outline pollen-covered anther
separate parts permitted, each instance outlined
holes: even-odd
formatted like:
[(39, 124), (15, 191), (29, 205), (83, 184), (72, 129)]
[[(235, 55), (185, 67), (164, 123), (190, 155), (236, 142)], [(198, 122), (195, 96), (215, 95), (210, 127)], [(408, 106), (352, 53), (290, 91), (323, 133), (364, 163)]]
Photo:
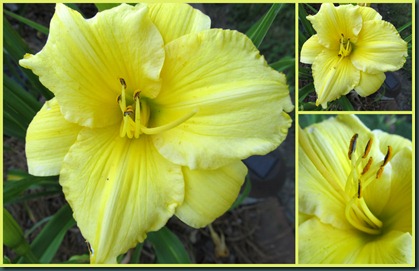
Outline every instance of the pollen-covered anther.
[(370, 157), (367, 163), (364, 167), (362, 172), (361, 175), (363, 175), (368, 172), (368, 171), (370, 168), (373, 161), (373, 159), (374, 158)]
[(355, 150), (356, 146), (356, 141), (358, 137), (358, 133), (354, 134), (350, 141), (349, 149), (348, 152), (348, 156), (349, 160), (352, 160), (352, 154)]
[(388, 164), (392, 157), (392, 147), (390, 146), (388, 146), (388, 149), (386, 154), (383, 160), (383, 162), (379, 169), (378, 170), (376, 174), (376, 179), (378, 179), (382, 176), (384, 169), (384, 167)]

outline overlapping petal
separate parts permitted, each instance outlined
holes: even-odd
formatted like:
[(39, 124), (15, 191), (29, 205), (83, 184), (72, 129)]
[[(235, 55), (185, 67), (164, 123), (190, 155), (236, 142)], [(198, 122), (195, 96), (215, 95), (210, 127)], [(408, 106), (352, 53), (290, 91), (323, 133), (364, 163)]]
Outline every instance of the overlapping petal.
[(355, 90), (360, 96), (365, 97), (370, 95), (377, 91), (381, 86), (384, 82), (386, 77), (384, 73), (382, 72), (375, 74), (370, 74), (365, 72), (361, 72), (360, 75), (360, 79), (359, 83), (355, 88)]
[(142, 137), (136, 140), (127, 140), (119, 136), (119, 127), (112, 127), (116, 129), (92, 129), (86, 128), (81, 131), (76, 143), (72, 146), (65, 158), (61, 173), (60, 180), (64, 193), (74, 212), (74, 216), (83, 235), (89, 242), (93, 250), (91, 257), (91, 263), (105, 263), (116, 262), (116, 257), (145, 239), (147, 232), (160, 229), (174, 213), (177, 206), (182, 203), (184, 195), (184, 185), (182, 172), (180, 167), (171, 163), (162, 157), (155, 149), (149, 137)]
[(26, 138), (26, 154), (29, 173), (38, 176), (46, 176), (57, 175), (59, 174), (64, 157), (76, 139), (81, 127), (65, 120), (60, 111), (60, 108), (55, 98), (46, 102), (31, 122), (28, 128)]
[(231, 164), (215, 170), (191, 170), (186, 167), (182, 167), (185, 180), (185, 196), (183, 204), (177, 208), (175, 215), (187, 224), (195, 228), (202, 227), (207, 225), (226, 212), (231, 206), (236, 199), (243, 183), (247, 172), (247, 168), (240, 160)]
[(336, 52), (329, 50), (324, 50), (316, 59), (312, 66), (312, 70), (315, 88), (318, 98), (316, 102), (317, 105), (321, 104), (323, 108), (327, 108), (327, 102), (334, 100), (346, 94), (359, 84), (360, 76), (360, 71), (356, 69), (348, 58), (341, 58), (336, 55)]
[(157, 26), (162, 36), (165, 43), (166, 44), (173, 40), (182, 36), (183, 35), (191, 33), (196, 33), (210, 28), (211, 22), (210, 18), (198, 10), (186, 4), (174, 3), (148, 3), (149, 11), (149, 15), (154, 24)]
[(317, 218), (312, 218), (299, 226), (299, 263), (312, 263), (347, 264), (402, 264), (411, 263), (412, 243), (412, 238), (410, 234), (397, 231), (391, 231), (379, 237), (369, 239), (351, 230), (340, 230), (335, 228), (330, 225), (321, 223)]
[(255, 154), (264, 154), (274, 149), (284, 140), (292, 121), (284, 111), (289, 111), (293, 108), (285, 80), (285, 76), (271, 69), (248, 38), (241, 33), (214, 29), (182, 37), (166, 45), (166, 60), (162, 73), (164, 80), (160, 94), (154, 101), (150, 122), (151, 127), (164, 125), (197, 110), (197, 114), (179, 126), (163, 133), (153, 136), (153, 142), (161, 154), (172, 162), (193, 168), (207, 169), (216, 168)]
[(359, 11), (361, 14), (363, 22), (365, 22), (371, 20), (381, 20), (382, 18), (382, 16), (374, 9), (370, 7), (365, 7), (359, 6)]
[(358, 7), (351, 5), (344, 5), (336, 7), (331, 3), (323, 3), (318, 13), (313, 16), (308, 16), (307, 18), (312, 24), (317, 33), (319, 41), (322, 45), (331, 50), (338, 51), (339, 49), (339, 42), (342, 36), (349, 38), (355, 43), (357, 39), (357, 36), (363, 27), (362, 24), (362, 17), (358, 10)]
[(373, 20), (364, 22), (362, 31), (359, 34), (359, 38), (356, 47), (351, 55), (351, 59), (354, 66), (358, 69), (369, 73), (373, 73), (398, 70), (402, 67), (406, 60), (407, 52), (407, 43), (402, 39), (394, 26), (386, 21)]
[(77, 12), (61, 4), (57, 4), (55, 13), (51, 22), (48, 40), (44, 48), (36, 55), (26, 55), (24, 59), (19, 62), (21, 66), (32, 69), (34, 73), (38, 75), (42, 83), (55, 94), (65, 118), (80, 125), (91, 127), (102, 127), (114, 124), (120, 120), (120, 110), (116, 100), (121, 91), (121, 86), (119, 78), (124, 78), (132, 96), (134, 90), (140, 89), (145, 96), (153, 97), (157, 95), (159, 90), (159, 77), (164, 58), (163, 40), (159, 32), (147, 15), (147, 8), (143, 6), (132, 6), (123, 4), (115, 8), (101, 12), (91, 19), (86, 20)]
[(319, 43), (318, 36), (314, 35), (308, 39), (303, 45), (301, 51), (301, 55), (300, 60), (302, 63), (311, 64), (314, 62), (316, 57), (321, 54), (321, 53), (325, 48), (324, 46)]

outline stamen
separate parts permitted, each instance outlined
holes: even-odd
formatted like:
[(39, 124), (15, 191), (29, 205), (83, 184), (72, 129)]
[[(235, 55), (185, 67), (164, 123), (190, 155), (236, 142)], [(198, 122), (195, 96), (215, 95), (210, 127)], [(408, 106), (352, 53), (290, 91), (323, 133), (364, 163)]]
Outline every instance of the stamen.
[(362, 158), (366, 158), (368, 155), (371, 149), (372, 144), (373, 142), (373, 138), (370, 138), (365, 149), (364, 154), (362, 157)]
[(361, 198), (361, 182), (362, 181), (358, 180), (358, 193), (357, 191), (358, 198)]
[(384, 168), (382, 165), (377, 172), (376, 175), (376, 179), (379, 179), (382, 175)]
[(390, 146), (388, 146), (387, 154), (386, 155), (383, 162), (382, 167), (383, 167), (389, 162), (392, 157), (392, 147)]
[(198, 112), (198, 109), (194, 109), (193, 111), (177, 120), (174, 121), (170, 123), (157, 127), (149, 128), (142, 125), (141, 126), (141, 131), (146, 134), (157, 134), (171, 129), (181, 124), (189, 119), (193, 116)]
[(352, 154), (355, 150), (356, 146), (356, 141), (358, 137), (358, 136), (357, 132), (356, 135), (355, 133), (351, 139), (348, 152), (348, 156), (349, 160), (352, 160)]
[(373, 161), (373, 159), (374, 158), (370, 157), (367, 163), (363, 169), (362, 173), (360, 174), (363, 175), (368, 172), (368, 169), (369, 171), (371, 165)]

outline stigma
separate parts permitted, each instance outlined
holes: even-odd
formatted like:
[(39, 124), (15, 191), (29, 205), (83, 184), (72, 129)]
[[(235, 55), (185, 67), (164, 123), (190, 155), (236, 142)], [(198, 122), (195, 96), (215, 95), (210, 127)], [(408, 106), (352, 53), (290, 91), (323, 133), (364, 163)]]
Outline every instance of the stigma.
[(184, 116), (172, 122), (156, 127), (148, 127), (149, 122), (151, 115), (151, 110), (147, 98), (142, 96), (140, 90), (134, 90), (132, 97), (127, 96), (127, 86), (126, 81), (122, 78), (119, 79), (121, 86), (121, 94), (117, 98), (117, 102), (120, 108), (122, 115), (122, 121), (120, 127), (120, 137), (139, 138), (143, 134), (156, 134), (161, 133), (176, 127), (189, 119), (197, 113), (198, 109), (193, 110)]
[(369, 155), (374, 142), (372, 136), (365, 145), (363, 153), (357, 157), (356, 147), (357, 147), (358, 134), (354, 134), (354, 136), (350, 139), (348, 151), (348, 158), (351, 163), (351, 170), (348, 176), (345, 187), (345, 193), (349, 196), (346, 205), (345, 212), (345, 216), (348, 222), (355, 228), (363, 232), (370, 234), (380, 234), (383, 224), (380, 219), (375, 216), (368, 206), (364, 198), (364, 190), (373, 182), (379, 181), (382, 176), (386, 166), (392, 158), (392, 146), (387, 146), (387, 152), (383, 160), (374, 163), (373, 157)]

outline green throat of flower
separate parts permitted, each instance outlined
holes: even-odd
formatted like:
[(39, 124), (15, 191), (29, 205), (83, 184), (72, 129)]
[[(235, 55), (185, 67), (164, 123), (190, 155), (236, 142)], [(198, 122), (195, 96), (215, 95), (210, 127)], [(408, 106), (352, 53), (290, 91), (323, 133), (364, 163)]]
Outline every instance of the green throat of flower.
[[(370, 234), (380, 234), (383, 224), (371, 211), (366, 202), (363, 196), (363, 192), (372, 182), (379, 181), (382, 176), (385, 167), (392, 157), (392, 150), (391, 146), (388, 146), (387, 154), (382, 162), (373, 164), (373, 156), (368, 156), (373, 142), (373, 138), (370, 138), (365, 148), (363, 155), (359, 157), (355, 157), (355, 153), (358, 134), (355, 134), (352, 138), (349, 145), (348, 157), (351, 162), (351, 169), (346, 182), (345, 191), (349, 196), (345, 210), (345, 216), (347, 220), (352, 226), (361, 231)], [(358, 170), (361, 163), (364, 165), (361, 172)]]
[[(121, 89), (121, 95), (117, 96), (117, 101), (121, 110), (123, 119), (120, 128), (120, 136), (123, 137), (127, 136), (129, 138), (138, 138), (142, 134), (156, 134), (164, 132), (173, 128), (181, 124), (189, 119), (199, 111), (196, 109), (184, 116), (170, 123), (160, 126), (151, 128), (147, 127), (150, 119), (151, 111), (146, 99), (142, 97), (140, 89), (134, 91), (132, 100), (126, 97), (126, 90), (127, 86), (124, 79), (120, 77)], [(130, 104), (127, 102), (133, 102)]]

